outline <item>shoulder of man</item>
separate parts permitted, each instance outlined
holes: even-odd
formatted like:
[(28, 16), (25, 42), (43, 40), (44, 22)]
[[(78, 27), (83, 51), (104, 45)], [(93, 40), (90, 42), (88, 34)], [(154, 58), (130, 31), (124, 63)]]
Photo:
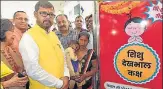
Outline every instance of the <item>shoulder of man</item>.
[(61, 32), (57, 30), (56, 32), (55, 30), (55, 33), (56, 35), (60, 35), (61, 33)]
[(84, 31), (88, 32), (88, 30), (83, 28), (82, 28), (81, 32)]
[(70, 33), (76, 33), (78, 32), (74, 29), (69, 29)]

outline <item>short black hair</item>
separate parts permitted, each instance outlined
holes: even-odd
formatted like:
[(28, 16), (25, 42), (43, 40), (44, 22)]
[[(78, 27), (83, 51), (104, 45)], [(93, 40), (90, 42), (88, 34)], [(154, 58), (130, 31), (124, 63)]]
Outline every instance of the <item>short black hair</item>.
[(37, 12), (38, 11), (40, 7), (47, 8), (53, 8), (54, 10), (54, 7), (50, 2), (46, 1), (38, 1), (35, 6), (35, 12)]
[(80, 32), (78, 36), (78, 40), (79, 40), (81, 36), (86, 36), (88, 39), (89, 41), (90, 36), (88, 32), (87, 31), (84, 31)]
[(4, 41), (6, 37), (5, 33), (10, 30), (12, 30), (10, 29), (14, 27), (13, 26), (12, 22), (8, 19), (1, 19), (0, 23), (1, 22), (0, 38), (0, 41)]
[(89, 19), (89, 16), (86, 16), (85, 19), (86, 22), (86, 19)]
[(91, 15), (93, 14), (89, 15), (88, 19), (89, 19), (93, 16)]
[(134, 18), (130, 18), (125, 24), (124, 28), (125, 30), (126, 26), (132, 22), (136, 23), (140, 23), (144, 20), (142, 18), (138, 17), (132, 17)]
[(72, 40), (67, 44), (70, 46), (74, 44), (78, 44), (78, 41), (76, 40)]
[(56, 16), (56, 22), (58, 17), (58, 16), (62, 16), (66, 17), (67, 21), (68, 19), (68, 18), (66, 14), (60, 14)]
[(82, 19), (84, 18), (80, 15), (78, 15), (75, 19), (76, 22), (76, 19), (82, 17)]
[(16, 11), (13, 16), (13, 18), (15, 18), (17, 13), (25, 13), (26, 15), (26, 12), (24, 11)]

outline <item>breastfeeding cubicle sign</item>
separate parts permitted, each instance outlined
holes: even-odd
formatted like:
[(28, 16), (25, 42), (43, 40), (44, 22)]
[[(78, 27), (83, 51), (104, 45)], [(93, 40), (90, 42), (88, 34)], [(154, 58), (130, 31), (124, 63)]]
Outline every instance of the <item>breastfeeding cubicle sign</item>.
[(162, 1), (152, 1), (154, 2), (148, 1), (119, 1), (115, 2), (99, 2), (100, 8), (99, 7), (100, 13), (100, 47), (101, 79), (101, 89), (162, 89), (162, 69), (161, 65), (162, 57), (162, 18), (163, 14)]

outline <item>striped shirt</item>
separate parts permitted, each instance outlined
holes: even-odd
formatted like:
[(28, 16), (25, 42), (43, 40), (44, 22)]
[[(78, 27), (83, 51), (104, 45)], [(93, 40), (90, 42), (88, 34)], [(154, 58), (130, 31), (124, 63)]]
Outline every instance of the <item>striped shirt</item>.
[(67, 36), (63, 36), (61, 32), (60, 31), (56, 31), (56, 35), (57, 35), (64, 49), (68, 48), (68, 45), (71, 40), (77, 40), (78, 34), (75, 33), (77, 32), (72, 29), (70, 29), (68, 35)]
[[(76, 28), (75, 28), (74, 27), (75, 34), (78, 36), (80, 32), (84, 31), (88, 31), (87, 30), (82, 28), (79, 32)], [(77, 36), (77, 38), (78, 38), (78, 37)]]

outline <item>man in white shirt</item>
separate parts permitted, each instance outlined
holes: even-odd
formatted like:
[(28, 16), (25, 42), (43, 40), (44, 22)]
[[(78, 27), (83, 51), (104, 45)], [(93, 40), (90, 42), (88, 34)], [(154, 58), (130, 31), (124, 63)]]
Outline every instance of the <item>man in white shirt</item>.
[[(52, 4), (50, 2), (46, 1), (39, 1), (35, 6), (35, 10), (34, 15), (36, 19), (36, 25), (23, 34), (22, 38), (19, 44), (19, 50), (22, 56), (23, 62), (28, 76), (30, 80), (30, 89), (57, 89), (55, 88), (67, 89), (69, 84), (69, 71), (67, 67), (66, 63), (64, 60), (63, 48), (60, 43), (57, 37), (54, 32), (49, 31), (49, 30), (53, 23), (53, 21), (55, 17), (54, 12), (54, 8)], [(62, 57), (63, 54), (63, 59)], [(55, 67), (58, 66), (57, 68)]]

